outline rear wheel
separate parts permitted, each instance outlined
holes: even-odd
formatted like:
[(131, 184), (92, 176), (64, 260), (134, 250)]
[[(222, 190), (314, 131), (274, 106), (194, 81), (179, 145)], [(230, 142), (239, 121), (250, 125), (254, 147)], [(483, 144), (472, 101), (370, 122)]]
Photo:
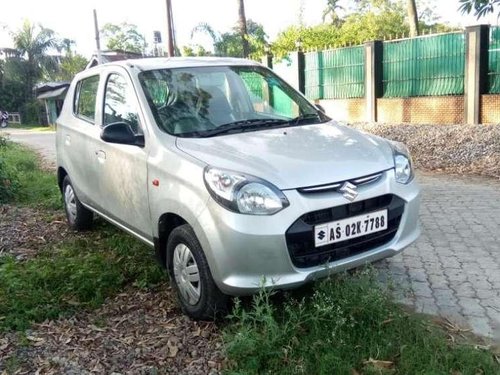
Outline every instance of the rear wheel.
[(93, 219), (93, 213), (82, 205), (78, 199), (75, 192), (71, 181), (68, 175), (63, 180), (63, 185), (62, 191), (65, 211), (69, 226), (75, 230), (81, 231), (90, 229), (92, 225)]
[(200, 244), (190, 225), (185, 224), (174, 229), (170, 235), (167, 243), (168, 271), (182, 309), (190, 317), (197, 320), (213, 320), (227, 312), (228, 297), (220, 291), (213, 280), (208, 264)]

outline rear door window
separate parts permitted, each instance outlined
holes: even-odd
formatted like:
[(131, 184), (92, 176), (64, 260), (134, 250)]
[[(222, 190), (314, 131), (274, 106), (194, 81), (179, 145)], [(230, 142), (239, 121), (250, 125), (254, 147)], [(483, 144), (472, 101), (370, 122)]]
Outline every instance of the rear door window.
[(97, 75), (80, 80), (77, 84), (74, 106), (74, 113), (79, 117), (93, 124), (95, 123), (96, 100), (99, 82), (99, 76)]

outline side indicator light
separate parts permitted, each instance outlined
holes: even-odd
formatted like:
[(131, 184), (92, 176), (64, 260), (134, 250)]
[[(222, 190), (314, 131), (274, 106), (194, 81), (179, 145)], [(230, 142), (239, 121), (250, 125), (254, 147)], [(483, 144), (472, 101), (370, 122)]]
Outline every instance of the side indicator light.
[(153, 186), (158, 187), (160, 183), (158, 179), (154, 179), (152, 182)]

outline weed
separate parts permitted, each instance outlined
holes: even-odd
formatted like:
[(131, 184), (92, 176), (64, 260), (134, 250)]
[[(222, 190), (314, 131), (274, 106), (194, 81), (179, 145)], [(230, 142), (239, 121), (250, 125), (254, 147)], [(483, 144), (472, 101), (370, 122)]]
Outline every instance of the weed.
[(238, 301), (235, 305), (230, 325), (226, 327), (224, 335), (228, 357), (233, 365), (228, 372), (234, 374), (350, 374), (354, 373), (373, 374), (442, 374), (456, 373), (467, 374), (499, 374), (500, 370), (495, 363), (491, 354), (468, 347), (450, 344), (439, 329), (420, 317), (406, 313), (401, 307), (393, 303), (389, 293), (379, 288), (372, 271), (365, 271), (354, 275), (342, 275), (317, 283), (311, 294), (304, 297), (297, 297), (297, 293), (287, 294), (288, 300), (281, 308), (276, 307), (268, 291), (262, 291), (254, 297), (251, 307), (246, 309)]

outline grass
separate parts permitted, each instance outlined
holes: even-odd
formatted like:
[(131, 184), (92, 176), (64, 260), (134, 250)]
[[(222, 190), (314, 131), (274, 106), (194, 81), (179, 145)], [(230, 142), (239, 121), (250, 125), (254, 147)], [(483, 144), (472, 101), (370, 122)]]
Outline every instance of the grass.
[(50, 246), (35, 258), (20, 263), (10, 257), (0, 258), (0, 330), (22, 330), (28, 328), (32, 322), (40, 322), (46, 319), (53, 319), (73, 313), (78, 310), (95, 308), (101, 305), (106, 298), (120, 292), (125, 286), (133, 284), (143, 288), (164, 280), (166, 276), (152, 257), (152, 250), (129, 236), (120, 232), (106, 223), (85, 237), (66, 241), (54, 246)]
[[(6, 140), (3, 137), (0, 141), (0, 160), (8, 171), (9, 179), (9, 188), (11, 192), (9, 200), (13, 203), (51, 209), (58, 209), (62, 208), (62, 203), (56, 180), (55, 174), (44, 171), (39, 168), (39, 162), (35, 153), (23, 146)], [(0, 196), (0, 203), (2, 203), (2, 196)], [(7, 199), (3, 199), (4, 203)]]
[(491, 352), (479, 350), (465, 344), (454, 344), (448, 341), (444, 333), (424, 318), (406, 312), (398, 305), (394, 303), (388, 291), (381, 288), (369, 270), (355, 275), (345, 274), (317, 283), (304, 298), (294, 293), (286, 295), (286, 300), (275, 301), (269, 293), (264, 291), (254, 297), (250, 307), (245, 308), (237, 302), (231, 318), (231, 323), (225, 330), (224, 337), (228, 356), (231, 364), (228, 374), (430, 374), (500, 374), (500, 367)]
[(53, 131), (55, 130), (55, 126), (51, 125), (47, 126), (41, 126), (38, 124), (19, 124), (9, 123), (9, 126), (5, 129), (8, 133), (8, 128), (17, 129), (23, 129), (33, 131)]

